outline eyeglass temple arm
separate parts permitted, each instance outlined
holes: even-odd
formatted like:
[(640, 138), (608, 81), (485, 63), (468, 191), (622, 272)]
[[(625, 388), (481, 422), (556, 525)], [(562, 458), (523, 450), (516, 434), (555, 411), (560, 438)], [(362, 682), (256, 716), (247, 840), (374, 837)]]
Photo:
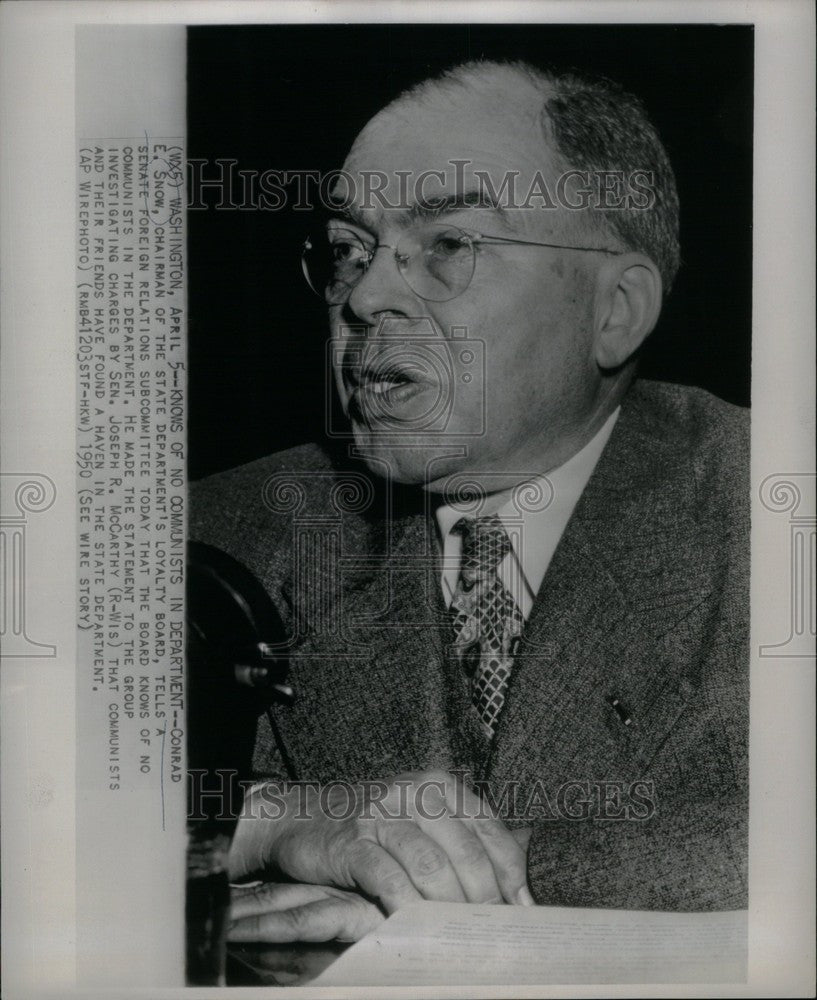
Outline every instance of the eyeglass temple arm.
[(616, 255), (620, 255), (626, 251), (617, 250), (601, 247), (587, 247), (550, 243), (538, 242), (498, 236), (494, 236), (486, 234), (474, 234), (472, 241), (476, 243), (496, 243), (522, 245), (581, 251), (588, 252), (601, 252)]

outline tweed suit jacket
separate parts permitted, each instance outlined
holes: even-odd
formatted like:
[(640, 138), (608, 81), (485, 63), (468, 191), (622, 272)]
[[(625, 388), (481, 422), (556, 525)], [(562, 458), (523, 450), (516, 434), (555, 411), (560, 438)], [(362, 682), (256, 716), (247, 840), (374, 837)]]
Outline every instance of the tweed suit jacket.
[[(731, 909), (747, 906), (749, 529), (748, 414), (700, 390), (637, 380), (625, 399), (617, 424), (554, 555), (522, 634), (494, 741), (488, 746), (469, 706), (469, 682), (448, 652), (450, 620), (441, 592), (431, 517), (382, 488), (363, 466), (336, 460), (318, 446), (300, 447), (202, 481), (191, 488), (191, 536), (226, 550), (258, 576), (287, 624), (295, 705), (276, 710), (282, 737), (302, 779), (359, 781), (427, 769), (460, 770), (468, 782), (484, 782), (511, 825), (534, 825), (528, 853), (529, 885), (542, 904), (684, 910)], [(286, 776), (264, 715), (258, 722), (253, 765), (256, 776)]]

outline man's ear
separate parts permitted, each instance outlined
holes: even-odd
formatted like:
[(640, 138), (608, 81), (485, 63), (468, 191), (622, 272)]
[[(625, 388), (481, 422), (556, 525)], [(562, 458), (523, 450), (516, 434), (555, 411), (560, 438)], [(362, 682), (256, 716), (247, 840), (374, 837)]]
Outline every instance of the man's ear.
[(627, 253), (612, 259), (609, 266), (602, 268), (600, 294), (597, 300), (595, 350), (595, 360), (602, 369), (616, 369), (629, 360), (655, 326), (661, 310), (663, 285), (660, 273), (652, 260), (643, 254)]

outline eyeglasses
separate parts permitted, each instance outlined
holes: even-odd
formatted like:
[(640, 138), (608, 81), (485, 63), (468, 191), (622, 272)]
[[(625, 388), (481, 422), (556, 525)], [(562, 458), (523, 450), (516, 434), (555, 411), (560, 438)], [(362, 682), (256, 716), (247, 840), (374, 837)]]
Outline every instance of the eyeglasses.
[(371, 264), (377, 251), (382, 248), (391, 250), (399, 271), (409, 288), (422, 299), (431, 302), (446, 302), (462, 294), (470, 285), (476, 266), (477, 247), (484, 245), (515, 245), (612, 254), (621, 254), (621, 250), (537, 242), (470, 232), (433, 222), (407, 230), (395, 246), (379, 243), (366, 243), (358, 233), (342, 228), (331, 228), (325, 233), (305, 240), (302, 251), (302, 269), (310, 288), (329, 305), (338, 305), (346, 301)]

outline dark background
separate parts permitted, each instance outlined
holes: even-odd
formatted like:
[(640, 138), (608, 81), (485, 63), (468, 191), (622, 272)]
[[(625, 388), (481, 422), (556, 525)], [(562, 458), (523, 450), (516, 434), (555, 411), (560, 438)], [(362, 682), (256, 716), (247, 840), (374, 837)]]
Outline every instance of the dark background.
[[(732, 402), (747, 406), (750, 388), (753, 33), (751, 26), (355, 25), (203, 28), (188, 28), (188, 158), (239, 160), (235, 169), (327, 170), (341, 166), (353, 138), (368, 119), (403, 88), (449, 65), (472, 58), (520, 58), (537, 65), (607, 75), (641, 98), (664, 141), (677, 176), (681, 205), (682, 269), (642, 359), (642, 375), (703, 387)], [(319, 437), (324, 423), (325, 310), (300, 277), (300, 246), (309, 228), (308, 212), (215, 210), (216, 193), (204, 193), (208, 209), (189, 212), (189, 474), (192, 479)], [(205, 167), (206, 177), (217, 176), (215, 164)]]

